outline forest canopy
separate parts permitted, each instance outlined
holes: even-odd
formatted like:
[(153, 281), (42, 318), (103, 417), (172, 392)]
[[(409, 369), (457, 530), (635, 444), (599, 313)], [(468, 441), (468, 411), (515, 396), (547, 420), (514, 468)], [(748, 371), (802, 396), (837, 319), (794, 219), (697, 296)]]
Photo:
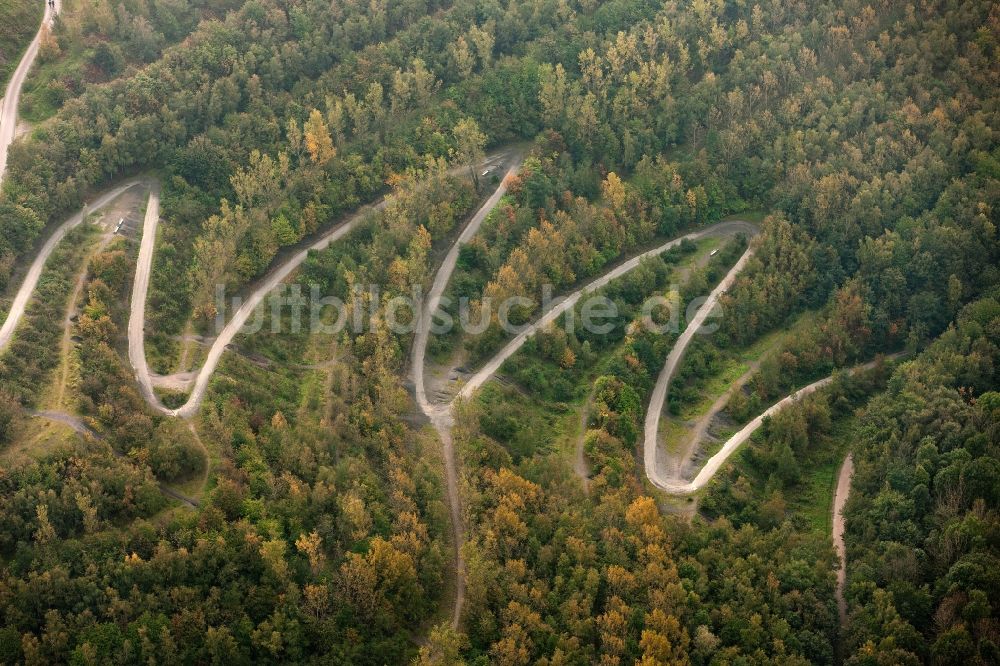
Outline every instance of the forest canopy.
[[(987, 664), (1000, 662), (1000, 245), (996, 236), (1000, 198), (1000, 8), (979, 0), (780, 2), (776, 0), (407, 0), (225, 0), (68, 0), (46, 34), (20, 112), (32, 126), (12, 144), (0, 191), (0, 279), (5, 313), (45, 238), (75, 212), (90, 215), (49, 260), (22, 321), (0, 359), (0, 663), (687, 664)], [(608, 334), (560, 328), (576, 309), (530, 338), (474, 396), (454, 402), (447, 438), (422, 408), (410, 368), (416, 336), (378, 317), (336, 333), (286, 327), (237, 336), (225, 351), (196, 414), (186, 421), (149, 405), (130, 362), (130, 303), (140, 239), (100, 232), (101, 215), (87, 210), (98, 194), (135, 176), (159, 184), (161, 210), (143, 327), (148, 365), (186, 390), (217, 333), (218, 292), (250, 294), (290, 257), (352, 219), (351, 230), (307, 257), (285, 282), (348, 301), (358, 285), (379, 285), (375, 304), (431, 287), (453, 246), (457, 254), (444, 295), (480, 314), (489, 302), (520, 297), (517, 320), (532, 323), (544, 312), (546, 287), (563, 297), (652, 247), (703, 231), (600, 290), (617, 309)], [(709, 293), (749, 249), (750, 255), (721, 299), (717, 331), (694, 341), (674, 377), (660, 422), (668, 436), (716, 402), (715, 446), (786, 395), (830, 375), (834, 381), (772, 416), (689, 502), (651, 485), (643, 467), (643, 421), (662, 367), (680, 336), (643, 329), (641, 306), (652, 295), (690, 301)], [(448, 394), (514, 339), (491, 314), (479, 335), (437, 334), (428, 341), (428, 393)], [(845, 585), (829, 528), (836, 471), (849, 453), (855, 468), (844, 515)], [(0, 29), (0, 72), (38, 22), (22, 10), (29, 32)], [(466, 225), (502, 185), (474, 236), (455, 246)], [(156, 394), (170, 409), (187, 399), (175, 385)], [(715, 233), (719, 221), (744, 223), (753, 233)], [(500, 153), (510, 174), (479, 166)], [(147, 198), (129, 210), (141, 221)]]

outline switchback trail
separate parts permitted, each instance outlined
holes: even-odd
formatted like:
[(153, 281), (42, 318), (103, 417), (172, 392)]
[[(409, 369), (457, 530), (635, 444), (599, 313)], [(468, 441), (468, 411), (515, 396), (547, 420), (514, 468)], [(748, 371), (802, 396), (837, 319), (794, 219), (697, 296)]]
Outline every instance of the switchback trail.
[[(652, 470), (647, 466), (647, 477), (654, 485), (667, 493), (681, 495), (693, 493), (705, 486), (714, 476), (724, 463), (763, 423), (765, 419), (832, 382), (836, 375), (831, 375), (808, 385), (794, 392), (773, 405), (746, 425), (729, 439), (718, 452), (709, 459), (693, 480), (689, 482), (663, 474), (654, 466)], [(661, 399), (658, 408), (652, 402), (647, 413), (644, 445), (648, 454), (650, 446), (655, 450), (658, 420), (663, 404)], [(874, 368), (883, 359), (878, 359), (852, 368), (846, 372), (853, 373)]]
[[(212, 342), (204, 363), (194, 378), (194, 387), (186, 402), (179, 408), (171, 409), (164, 406), (155, 394), (144, 352), (145, 307), (159, 222), (159, 182), (152, 178), (131, 178), (99, 195), (81, 211), (71, 216), (56, 229), (40, 248), (15, 296), (9, 312), (0, 329), (0, 354), (7, 348), (35, 290), (45, 265), (55, 248), (70, 230), (84, 222), (86, 214), (103, 209), (121, 194), (134, 187), (145, 187), (149, 193), (132, 292), (128, 330), (129, 359), (143, 397), (154, 409), (167, 416), (188, 418), (196, 413), (204, 397), (210, 380), (226, 349), (264, 298), (303, 263), (311, 251), (321, 251), (353, 230), (372, 213), (384, 208), (390, 200), (385, 198), (373, 204), (361, 207), (343, 222), (325, 231), (310, 243), (281, 262), (254, 286), (247, 297)], [(464, 171), (466, 167), (462, 166), (449, 169), (451, 175)], [(483, 161), (488, 164), (497, 159), (497, 154), (492, 154)]]
[[(519, 350), (529, 338), (555, 321), (562, 314), (574, 306), (583, 295), (594, 292), (641, 265), (643, 261), (663, 253), (687, 240), (696, 241), (703, 238), (733, 236), (741, 232), (751, 236), (757, 233), (757, 226), (745, 221), (724, 221), (674, 239), (625, 261), (555, 303), (533, 323), (527, 326), (480, 369), (472, 375), (451, 402), (446, 404), (434, 404), (428, 400), (423, 379), (424, 356), (432, 318), (455, 265), (455, 261), (445, 261), (436, 277), (415, 335), (412, 376), (414, 380), (418, 404), (431, 421), (441, 438), (444, 450), (449, 500), (456, 541), (456, 602), (452, 619), (452, 626), (457, 628), (464, 598), (463, 562), (459, 546), (464, 540), (457, 484), (457, 475), (451, 430), (454, 422), (452, 410), (457, 402), (471, 398), (479, 388), (493, 377), (506, 360)], [(460, 244), (474, 233), (471, 222), (448, 256), (457, 258)], [(479, 214), (489, 213), (487, 207), (496, 204), (492, 196)]]
[[(730, 287), (753, 253), (752, 245), (730, 270), (705, 301), (677, 340), (669, 353), (652, 392), (644, 422), (643, 460), (646, 476), (654, 486), (670, 494), (683, 495), (696, 492), (711, 480), (724, 463), (762, 424), (765, 419), (803, 397), (830, 383), (835, 376), (827, 377), (806, 386), (786, 397), (747, 424), (727, 441), (720, 450), (708, 460), (692, 481), (687, 481), (681, 478), (679, 469), (664, 471), (660, 458), (661, 452), (658, 443), (658, 428), (670, 382), (687, 348), (694, 336), (702, 327), (707, 318), (717, 306), (719, 297)], [(847, 371), (852, 373), (873, 367), (881, 361), (877, 359)]]
[[(614, 280), (637, 268), (644, 260), (661, 254), (687, 240), (694, 241), (710, 237), (729, 236), (744, 233), (751, 235), (756, 234), (756, 226), (748, 222), (740, 221), (724, 221), (685, 235), (631, 258), (555, 303), (537, 320), (526, 327), (478, 371), (471, 376), (462, 388), (457, 397), (468, 399), (497, 372), (504, 362), (520, 349), (529, 338), (555, 321), (578, 302), (583, 295), (595, 292)], [(741, 265), (747, 258), (745, 254), (737, 265)]]
[(704, 302), (675, 343), (667, 357), (652, 392), (645, 420), (643, 454), (644, 468), (647, 476), (654, 485), (666, 489), (677, 482), (661, 475), (658, 463), (658, 424), (671, 379), (694, 335), (701, 330), (708, 317), (718, 304), (718, 299), (733, 283), (753, 254), (752, 246), (745, 252)]
[(452, 409), (457, 401), (470, 398), (531, 336), (554, 321), (577, 302), (582, 295), (596, 291), (615, 279), (635, 269), (646, 259), (661, 254), (687, 240), (693, 241), (712, 236), (729, 236), (741, 233), (756, 234), (756, 226), (742, 221), (722, 222), (675, 239), (629, 259), (557, 302), (534, 323), (526, 327), (481, 369), (473, 374), (451, 402), (444, 404), (435, 404), (428, 400), (424, 378), (426, 350), (433, 318), (455, 267), (460, 249), (476, 232), (484, 219), (506, 191), (506, 182), (519, 168), (521, 159), (518, 155), (509, 167), (499, 188), (481, 208), (466, 227), (449, 252), (436, 275), (415, 331), (411, 373), (418, 404), (437, 431), (442, 442), (449, 502), (455, 543), (456, 597), (452, 617), (452, 627), (458, 626), (464, 601), (464, 562), (461, 552), (464, 536), (452, 431), (453, 423)]
[(434, 317), (440, 306), (442, 297), (456, 266), (460, 250), (478, 231), (484, 220), (506, 192), (510, 180), (519, 170), (524, 156), (513, 152), (511, 161), (497, 189), (473, 216), (449, 250), (436, 274), (417, 323), (411, 357), (411, 377), (413, 381), (417, 403), (437, 431), (442, 443), (446, 482), (446, 488), (453, 533), (455, 579), (454, 583), (455, 595), (451, 622), (453, 629), (458, 627), (465, 596), (464, 561), (461, 551), (464, 535), (457, 470), (451, 433), (452, 423), (449, 405), (435, 405), (428, 400), (424, 378), (426, 349)]
[[(129, 326), (129, 354), (142, 393), (149, 404), (165, 415), (189, 418), (197, 412), (207, 390), (209, 382), (224, 352), (265, 297), (279, 285), (304, 262), (311, 252), (324, 250), (353, 230), (373, 213), (385, 208), (391, 199), (384, 198), (373, 204), (362, 207), (345, 221), (322, 234), (318, 239), (289, 257), (270, 271), (250, 293), (212, 342), (202, 366), (195, 376), (192, 390), (186, 402), (179, 408), (171, 409), (164, 406), (154, 392), (144, 353), (143, 329), (145, 320), (145, 307), (158, 215), (152, 216), (147, 212), (132, 298)], [(485, 157), (484, 163), (489, 164), (506, 153), (502, 152)], [(449, 175), (462, 171), (466, 167), (455, 167), (449, 170)]]
[[(574, 470), (584, 486), (586, 492), (589, 488), (589, 473), (584, 449), (589, 417), (595, 397), (595, 391), (591, 389), (581, 413), (580, 432), (576, 442), (574, 461)], [(711, 255), (707, 254), (690, 266), (680, 269), (678, 276), (679, 281), (685, 281), (695, 269), (703, 267), (710, 261)], [(733, 234), (745, 230), (748, 236), (754, 236), (756, 228), (748, 224), (745, 228), (742, 222), (738, 222), (736, 226), (729, 225), (722, 228), (722, 233)], [(679, 471), (684, 459), (679, 457), (676, 463)], [(692, 442), (685, 457), (689, 457), (693, 448)], [(717, 402), (725, 404), (722, 397)], [(713, 405), (711, 409), (715, 409), (717, 405)], [(708, 428), (706, 421), (704, 428)], [(703, 427), (700, 423), (699, 428)]]
[[(388, 202), (387, 198), (362, 208), (345, 221), (329, 230), (311, 244), (295, 253), (268, 273), (250, 293), (213, 341), (193, 382), (193, 388), (186, 402), (180, 407), (173, 409), (164, 406), (154, 391), (144, 351), (145, 306), (159, 217), (158, 212), (158, 196), (152, 191), (147, 209), (132, 295), (129, 323), (129, 356), (143, 397), (156, 410), (168, 416), (189, 418), (197, 412), (207, 390), (209, 382), (227, 348), (265, 297), (279, 285), (305, 261), (311, 251), (321, 251), (350, 232), (372, 213), (384, 209)], [(154, 208), (158, 213), (151, 213)]]
[(17, 114), (22, 88), (29, 72), (38, 54), (41, 42), (42, 33), (46, 26), (50, 26), (61, 5), (61, 0), (56, 0), (55, 8), (50, 7), (46, 1), (40, 27), (10, 78), (0, 108), (0, 183), (2, 183), (6, 168), (9, 147), (15, 138), (17, 125)]
[[(306, 260), (311, 250), (321, 251), (350, 232), (373, 212), (383, 209), (390, 201), (385, 198), (371, 205), (361, 207), (345, 221), (329, 229), (312, 242), (277, 265), (256, 285), (216, 338), (212, 340), (204, 363), (194, 378), (194, 388), (185, 404), (175, 410), (166, 408), (155, 393), (144, 351), (145, 308), (159, 223), (159, 182), (151, 178), (135, 178), (124, 181), (99, 195), (80, 211), (63, 222), (41, 246), (14, 298), (9, 312), (0, 329), (0, 354), (8, 347), (34, 293), (46, 263), (54, 250), (70, 230), (84, 222), (87, 214), (101, 210), (127, 191), (135, 187), (142, 187), (149, 191), (131, 297), (128, 327), (128, 356), (143, 398), (156, 410), (168, 416), (188, 418), (196, 412), (205, 394), (209, 381), (226, 349), (262, 300)], [(64, 422), (78, 432), (101, 438), (77, 416), (57, 411), (33, 412), (36, 416)], [(161, 483), (162, 493), (193, 507), (198, 507), (199, 501)], [(460, 238), (461, 243), (467, 241), (486, 217), (481, 210)], [(502, 151), (489, 155), (477, 168), (505, 159), (509, 152)], [(492, 207), (506, 189), (505, 181), (487, 204)], [(457, 248), (453, 257), (449, 254), (449, 276), (457, 259)], [(449, 169), (450, 176), (465, 170), (463, 166)], [(206, 475), (210, 463), (206, 449)]]

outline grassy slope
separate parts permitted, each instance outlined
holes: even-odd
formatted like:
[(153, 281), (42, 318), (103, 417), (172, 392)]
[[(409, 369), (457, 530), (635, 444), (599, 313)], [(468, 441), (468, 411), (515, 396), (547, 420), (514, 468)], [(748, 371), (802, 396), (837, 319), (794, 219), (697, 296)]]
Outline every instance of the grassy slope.
[(835, 492), (839, 470), (850, 444), (851, 435), (857, 419), (853, 414), (835, 420), (830, 438), (819, 447), (811, 451), (800, 463), (803, 474), (801, 483), (794, 487), (794, 491), (786, 494), (789, 509), (802, 515), (811, 529), (818, 533), (829, 534), (831, 529), (833, 496)]
[(44, 8), (43, 0), (4, 0), (0, 5), (0, 98), (10, 76), (19, 61), (23, 52), (37, 31)]

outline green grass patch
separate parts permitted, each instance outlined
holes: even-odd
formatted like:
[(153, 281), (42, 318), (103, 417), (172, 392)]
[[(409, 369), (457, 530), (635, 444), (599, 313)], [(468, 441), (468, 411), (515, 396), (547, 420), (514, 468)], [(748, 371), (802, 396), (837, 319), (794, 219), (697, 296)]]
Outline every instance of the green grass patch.
[(857, 419), (853, 414), (834, 420), (832, 432), (828, 440), (801, 461), (802, 477), (799, 484), (790, 487), (786, 495), (789, 509), (802, 517), (810, 530), (828, 535), (832, 527), (832, 504), (839, 471), (850, 445), (853, 430)]
[(754, 359), (746, 359), (737, 357), (727, 359), (721, 370), (709, 378), (702, 389), (700, 399), (686, 407), (682, 412), (682, 418), (692, 418), (705, 414), (709, 408), (718, 397), (729, 391), (735, 381), (746, 373)]
[(661, 416), (661, 420), (659, 426), (660, 440), (665, 451), (672, 455), (679, 455), (682, 453), (681, 446), (684, 442), (688, 433), (688, 426), (680, 419)]
[[(709, 340), (705, 344), (711, 347), (717, 355), (714, 359), (715, 370), (704, 376), (695, 375), (687, 380), (686, 393), (680, 401), (672, 386), (668, 399), (680, 419), (688, 420), (705, 415), (716, 399), (728, 391), (734, 382), (747, 372), (751, 365), (760, 362), (766, 354), (782, 347), (786, 341), (811, 327), (818, 313), (807, 311), (797, 316), (790, 325), (766, 334), (747, 347), (735, 349), (717, 349)], [(686, 355), (675, 378), (677, 384), (684, 384), (684, 375), (693, 371), (690, 366), (701, 364), (704, 358), (696, 353)]]

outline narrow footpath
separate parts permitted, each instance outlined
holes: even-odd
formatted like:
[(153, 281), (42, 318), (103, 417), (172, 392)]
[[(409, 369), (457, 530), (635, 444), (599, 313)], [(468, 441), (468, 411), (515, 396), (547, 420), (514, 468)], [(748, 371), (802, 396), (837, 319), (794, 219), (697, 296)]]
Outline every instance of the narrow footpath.
[(845, 524), (844, 523), (843, 510), (850, 493), (853, 470), (853, 456), (848, 453), (840, 469), (833, 504), (832, 539), (839, 564), (835, 594), (841, 627), (847, 626), (847, 604), (845, 596), (846, 580), (846, 549), (844, 541)]

